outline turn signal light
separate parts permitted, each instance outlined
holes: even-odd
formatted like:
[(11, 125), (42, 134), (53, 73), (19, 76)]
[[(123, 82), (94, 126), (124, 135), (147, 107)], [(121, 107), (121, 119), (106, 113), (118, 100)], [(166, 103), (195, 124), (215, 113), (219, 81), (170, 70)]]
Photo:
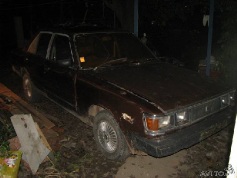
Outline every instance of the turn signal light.
[(147, 126), (148, 129), (152, 131), (157, 131), (159, 127), (159, 123), (158, 119), (146, 118)]

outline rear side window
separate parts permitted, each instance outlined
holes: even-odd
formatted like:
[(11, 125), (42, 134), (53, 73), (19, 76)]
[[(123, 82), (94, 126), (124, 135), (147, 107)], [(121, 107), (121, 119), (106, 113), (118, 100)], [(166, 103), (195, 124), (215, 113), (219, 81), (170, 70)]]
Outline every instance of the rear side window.
[(52, 34), (48, 33), (42, 33), (38, 35), (37, 35), (31, 43), (27, 51), (32, 54), (35, 54), (40, 55), (40, 56), (45, 58), (46, 56), (49, 43), (49, 42), (51, 38)]

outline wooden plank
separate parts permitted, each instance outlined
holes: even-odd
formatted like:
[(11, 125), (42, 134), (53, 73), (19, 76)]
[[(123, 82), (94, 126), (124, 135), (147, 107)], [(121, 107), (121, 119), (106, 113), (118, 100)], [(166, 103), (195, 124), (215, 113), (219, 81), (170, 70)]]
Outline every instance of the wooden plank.
[(41, 121), (43, 125), (48, 129), (52, 128), (56, 125), (48, 119), (41, 113), (36, 110), (31, 106), (24, 101), (23, 100), (19, 100), (15, 102), (18, 103), (22, 106), (32, 114), (40, 119), (40, 123)]
[(14, 107), (10, 107), (9, 111), (10, 111), (12, 115), (17, 114), (24, 114), (24, 112), (17, 107), (15, 105)]
[(1, 83), (0, 84), (0, 93), (9, 97), (12, 99), (17, 100), (22, 99), (17, 95), (4, 85)]
[[(39, 124), (45, 126), (48, 130), (56, 125), (48, 119), (45, 115), (41, 113), (36, 110), (26, 102), (23, 100), (13, 92), (4, 85), (1, 82), (0, 84), (0, 94), (2, 94), (10, 98), (13, 102), (12, 106), (16, 105), (14, 106), (17, 106), (9, 109), (12, 114), (20, 114), (24, 113), (26, 114), (31, 113), (34, 117), (34, 118)], [(18, 109), (15, 108), (17, 107)]]
[(58, 125), (56, 126), (60, 127), (64, 125), (61, 120), (56, 117), (55, 117), (44, 112), (41, 113), (44, 115), (53, 122), (56, 124), (54, 125)]
[(40, 126), (36, 123), (35, 122), (35, 126), (40, 136), (40, 138), (47, 148), (51, 151), (52, 151), (52, 149), (48, 142), (43, 133), (39, 127)]

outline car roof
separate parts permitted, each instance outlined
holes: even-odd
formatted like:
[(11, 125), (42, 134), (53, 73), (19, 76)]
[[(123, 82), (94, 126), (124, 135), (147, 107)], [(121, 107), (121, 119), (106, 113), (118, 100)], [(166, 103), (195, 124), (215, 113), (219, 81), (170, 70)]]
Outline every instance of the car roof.
[(69, 26), (62, 26), (51, 28), (39, 30), (42, 31), (47, 31), (55, 33), (62, 33), (66, 34), (71, 35), (79, 33), (90, 33), (107, 32), (126, 32), (121, 30), (116, 30), (103, 26), (91, 25), (81, 24), (83, 25)]

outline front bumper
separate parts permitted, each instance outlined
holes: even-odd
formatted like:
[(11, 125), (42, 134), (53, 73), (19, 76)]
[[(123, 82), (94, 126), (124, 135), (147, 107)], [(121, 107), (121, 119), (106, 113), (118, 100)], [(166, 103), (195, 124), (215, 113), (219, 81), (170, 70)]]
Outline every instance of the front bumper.
[(161, 157), (170, 155), (182, 149), (187, 148), (197, 143), (219, 131), (231, 123), (234, 119), (234, 112), (230, 107), (220, 112), (214, 114), (203, 119), (198, 122), (192, 124), (182, 128), (158, 137), (150, 139), (138, 136), (133, 134), (132, 139), (135, 148), (155, 157)]

